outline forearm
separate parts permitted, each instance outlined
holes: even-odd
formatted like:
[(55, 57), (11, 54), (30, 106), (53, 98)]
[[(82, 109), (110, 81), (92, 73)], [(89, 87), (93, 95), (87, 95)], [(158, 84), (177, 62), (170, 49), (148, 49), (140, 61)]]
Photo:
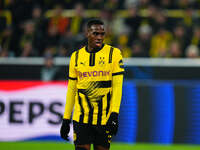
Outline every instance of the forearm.
[(75, 80), (69, 80), (68, 85), (68, 89), (66, 98), (66, 102), (65, 106), (64, 117), (62, 118), (66, 119), (70, 119), (71, 117), (71, 116), (73, 109), (75, 101), (76, 87), (76, 85), (77, 81)]
[(123, 79), (123, 75), (115, 75), (117, 76), (113, 76), (113, 80), (112, 83), (113, 89), (111, 101), (111, 112), (114, 112), (119, 113), (120, 106), (121, 102), (122, 92)]

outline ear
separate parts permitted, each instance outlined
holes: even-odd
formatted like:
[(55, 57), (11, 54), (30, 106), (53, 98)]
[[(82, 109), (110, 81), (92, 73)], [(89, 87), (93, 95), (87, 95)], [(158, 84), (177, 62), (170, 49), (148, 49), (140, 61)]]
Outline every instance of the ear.
[(85, 32), (85, 35), (88, 39), (88, 32)]
[(89, 30), (87, 28), (85, 31), (85, 35), (88, 39), (89, 35)]
[(85, 37), (87, 37), (88, 39), (89, 30), (86, 25), (84, 28), (84, 33)]

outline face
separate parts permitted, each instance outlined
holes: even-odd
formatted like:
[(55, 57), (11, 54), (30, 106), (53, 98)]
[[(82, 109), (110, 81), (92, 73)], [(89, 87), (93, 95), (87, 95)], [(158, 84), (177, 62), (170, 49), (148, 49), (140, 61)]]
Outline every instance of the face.
[(105, 38), (105, 32), (104, 25), (93, 25), (87, 30), (87, 34), (88, 42), (89, 47), (94, 48), (98, 48), (102, 47), (104, 38)]

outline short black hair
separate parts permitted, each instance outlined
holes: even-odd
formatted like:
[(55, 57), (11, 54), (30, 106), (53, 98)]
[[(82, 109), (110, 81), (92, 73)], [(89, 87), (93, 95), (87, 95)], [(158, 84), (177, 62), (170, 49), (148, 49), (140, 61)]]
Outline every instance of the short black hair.
[(93, 20), (89, 20), (87, 24), (87, 28), (89, 28), (93, 25), (104, 25), (104, 22), (102, 20), (98, 19), (91, 19)]

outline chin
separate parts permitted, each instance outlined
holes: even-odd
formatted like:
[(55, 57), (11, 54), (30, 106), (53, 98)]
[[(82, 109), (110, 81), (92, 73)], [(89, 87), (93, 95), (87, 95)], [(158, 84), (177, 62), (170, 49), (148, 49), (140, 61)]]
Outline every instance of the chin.
[(101, 48), (103, 44), (102, 44), (99, 46), (95, 45), (94, 49), (95, 48)]

